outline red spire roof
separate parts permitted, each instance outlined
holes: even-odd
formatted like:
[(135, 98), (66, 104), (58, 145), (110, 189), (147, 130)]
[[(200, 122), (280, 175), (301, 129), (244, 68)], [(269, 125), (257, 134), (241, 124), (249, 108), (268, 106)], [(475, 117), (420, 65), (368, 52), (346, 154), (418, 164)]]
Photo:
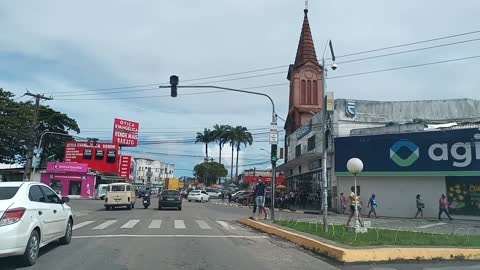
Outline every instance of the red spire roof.
[(312, 63), (318, 64), (318, 62), (314, 45), (311, 33), (307, 14), (309, 10), (305, 9), (304, 14), (305, 12), (303, 24), (296, 56), (295, 61), (295, 66), (301, 65), (309, 61), (314, 62)]

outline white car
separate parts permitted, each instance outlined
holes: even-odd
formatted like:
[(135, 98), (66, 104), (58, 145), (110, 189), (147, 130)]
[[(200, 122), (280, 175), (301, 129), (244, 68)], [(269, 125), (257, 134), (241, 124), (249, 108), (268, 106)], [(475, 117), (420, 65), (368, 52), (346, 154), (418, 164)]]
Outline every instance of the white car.
[(210, 188), (208, 188), (205, 190), (209, 196), (209, 198), (220, 198), (221, 196), (221, 192), (218, 191), (218, 190)]
[(39, 253), (39, 249), (49, 243), (59, 239), (61, 244), (70, 244), (72, 237), (73, 215), (70, 207), (66, 204), (68, 197), (60, 198), (51, 188), (44, 184), (36, 182), (0, 182), (0, 257), (21, 255), (24, 263), (29, 266), (36, 263)]
[(189, 202), (193, 201), (200, 202), (208, 202), (209, 200), (209, 196), (206, 191), (202, 190), (203, 191), (198, 190), (194, 190), (189, 193), (187, 198)]

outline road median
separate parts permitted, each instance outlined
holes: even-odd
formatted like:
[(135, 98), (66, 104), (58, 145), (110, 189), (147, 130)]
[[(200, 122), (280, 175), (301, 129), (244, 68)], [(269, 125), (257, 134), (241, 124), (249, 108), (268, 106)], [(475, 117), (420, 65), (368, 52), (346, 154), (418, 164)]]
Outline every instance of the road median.
[(247, 218), (241, 218), (241, 223), (266, 233), (278, 236), (308, 249), (343, 263), (396, 261), (405, 260), (476, 260), (480, 260), (480, 249), (476, 248), (450, 247), (416, 247), (388, 246), (374, 247), (370, 246), (364, 247), (356, 247), (343, 245), (312, 235), (292, 230), (267, 222), (258, 221)]

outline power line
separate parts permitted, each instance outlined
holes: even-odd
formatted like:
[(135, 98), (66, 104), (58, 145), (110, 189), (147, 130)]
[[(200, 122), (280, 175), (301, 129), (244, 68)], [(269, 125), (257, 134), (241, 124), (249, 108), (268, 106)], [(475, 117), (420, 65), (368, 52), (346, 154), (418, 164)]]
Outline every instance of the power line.
[[(409, 50), (378, 55), (356, 59), (349, 60), (341, 62), (338, 62), (338, 64), (342, 64), (363, 61), (367, 60), (380, 58), (414, 52), (443, 47), (466, 43), (470, 42), (479, 41), (480, 38), (472, 39), (449, 43), (426, 47)], [(108, 92), (96, 93), (71, 94), (61, 94), (55, 96), (66, 96), (70, 97), (77, 96), (93, 96), (101, 94), (103, 95), (108, 94), (120, 94), (132, 92), (154, 91), (159, 90), (157, 86), (154, 88), (136, 89), (132, 90), (112, 91)], [(214, 83), (225, 82), (240, 80), (262, 77), (276, 75), (286, 73), (283, 71), (275, 72), (263, 74), (254, 75), (242, 77), (211, 81), (206, 82), (196, 83), (196, 85), (202, 85)], [(238, 74), (243, 74), (250, 73), (250, 71), (245, 72), (241, 72), (229, 74), (229, 75)], [(222, 77), (225, 75), (217, 75), (219, 76), (204, 77), (207, 78), (213, 78)], [(195, 81), (201, 79), (184, 80), (183, 82)], [(255, 71), (262, 71), (267, 69), (259, 69)], [(271, 69), (275, 69), (279, 67), (275, 67)]]
[(452, 59), (434, 62), (405, 66), (392, 68), (376, 70), (364, 72), (350, 74), (331, 77), (329, 77), (329, 79), (333, 79), (349, 77), (364, 75), (383, 72), (398, 70), (405, 69), (420, 67), (425, 66), (438, 64), (451, 62), (467, 60), (471, 59), (478, 58), (480, 57), (480, 55), (476, 56), (473, 56), (461, 58)]
[(451, 38), (480, 33), (480, 30), (476, 30), (478, 31), (474, 31), (457, 34), (440, 37), (426, 40), (419, 41), (397, 45), (391, 46), (375, 49), (369, 50), (353, 53), (336, 56), (336, 58), (340, 58), (345, 57), (357, 55), (380, 51), (397, 48), (409, 46), (414, 45), (431, 42), (445, 39), (449, 39)]
[[(375, 49), (363, 51), (347, 54), (336, 56), (339, 58), (370, 53), (380, 51), (408, 46), (425, 43), (441, 40), (473, 34), (480, 33), (480, 29), (479, 31), (474, 31), (451, 35), (436, 38), (414, 42), (407, 43)], [(265, 71), (288, 67), (290, 65), (281, 65), (272, 67), (257, 69), (247, 71), (224, 74), (193, 79), (183, 80), (183, 82), (201, 81), (202, 80), (240, 75)], [(131, 89), (135, 88), (144, 87), (156, 86), (161, 84), (165, 85), (169, 83), (155, 83), (151, 84), (143, 84), (120, 87), (105, 88), (89, 89), (85, 90), (69, 91), (64, 91), (52, 92), (56, 94), (67, 93), (81, 93), (89, 91), (94, 92), (125, 89)], [(465, 41), (463, 42), (453, 43), (445, 46), (468, 42), (471, 41)], [(279, 74), (280, 72), (276, 73), (270, 73), (270, 75)], [(436, 48), (442, 46), (433, 46), (430, 48)], [(385, 57), (383, 56), (378, 56), (372, 58)], [(351, 62), (349, 61), (344, 61), (343, 63)], [(360, 59), (355, 61), (361, 61)], [(267, 74), (262, 76), (268, 76)], [(141, 91), (147, 91), (146, 89)], [(410, 50), (406, 52), (413, 51)]]
[[(398, 67), (369, 71), (344, 75), (329, 77), (329, 79), (333, 79), (349, 77), (364, 75), (383, 72), (398, 70), (413, 68), (444, 63), (459, 61), (467, 60), (476, 58), (480, 57), (480, 56), (471, 56), (467, 57), (446, 60), (413, 65)], [(148, 96), (122, 97), (100, 98), (88, 98), (82, 99), (84, 98), (76, 99), (55, 99), (58, 100), (102, 100), (125, 99), (133, 99), (163, 97), (170, 97), (170, 95), (162, 95), (158, 96)], [(209, 91), (193, 93), (179, 94), (183, 96), (194, 95), (199, 95), (215, 93), (226, 92), (223, 90), (218, 90), (214, 91)], [(258, 86), (246, 88), (241, 88), (244, 90), (256, 88), (261, 88), (270, 87), (273, 85), (265, 85), (263, 86)], [(282, 84), (274, 84), (274, 86), (284, 85), (288, 85), (290, 83), (286, 83)]]
[(432, 46), (414, 49), (403, 51), (390, 53), (379, 55), (368, 57), (350, 60), (341, 62), (337, 62), (337, 64), (342, 64), (361, 61), (372, 59), (380, 58), (390, 56), (408, 53), (425, 50), (449, 46), (466, 43), (468, 42), (479, 41), (480, 39), (480, 38), (474, 38), (476, 39), (465, 40), (451, 43), (443, 44)]

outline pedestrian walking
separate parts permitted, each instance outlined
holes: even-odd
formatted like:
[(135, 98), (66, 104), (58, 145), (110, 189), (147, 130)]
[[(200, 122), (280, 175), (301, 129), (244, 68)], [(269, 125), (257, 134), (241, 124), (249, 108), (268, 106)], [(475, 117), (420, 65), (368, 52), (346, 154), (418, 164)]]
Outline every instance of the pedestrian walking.
[(423, 209), (425, 206), (425, 205), (422, 200), (420, 194), (417, 194), (416, 197), (416, 202), (417, 212), (414, 218), (417, 218), (418, 214), (421, 214), (421, 218), (423, 218)]
[(252, 195), (253, 204), (253, 208), (252, 215), (250, 218), (251, 219), (255, 219), (256, 209), (257, 211), (257, 205), (256, 200), (258, 189), (258, 182), (257, 185), (256, 184), (255, 189)]
[(375, 218), (377, 218), (376, 209), (377, 205), (375, 197), (376, 197), (375, 193), (373, 193), (370, 198), (368, 203), (367, 208), (370, 208), (370, 210), (367, 216), (369, 218), (371, 213), (373, 212), (375, 216)]
[(450, 220), (453, 220), (449, 214), (447, 210), (447, 206), (446, 197), (444, 194), (442, 194), (439, 200), (439, 211), (438, 218), (441, 222), (442, 219), (441, 218), (442, 211), (443, 212), (447, 215)]
[(344, 193), (341, 193), (340, 196), (340, 208), (341, 208), (340, 210), (342, 214), (345, 214), (345, 211), (347, 207), (347, 201), (345, 197), (344, 198)]
[(258, 218), (259, 220), (263, 210), (264, 213), (264, 217), (266, 220), (268, 216), (266, 210), (264, 206), (265, 202), (266, 194), (266, 186), (261, 177), (259, 177), (259, 181), (257, 187), (256, 199), (256, 203), (258, 208)]
[(346, 225), (349, 226), (351, 220), (355, 213), (355, 204), (357, 204), (358, 214), (358, 220), (362, 227), (363, 227), (363, 224), (361, 220), (360, 209), (361, 209), (360, 200), (358, 194), (355, 194), (355, 189), (353, 186), (351, 189), (351, 193), (349, 197), (350, 201), (350, 214)]
[(231, 203), (232, 197), (232, 193), (233, 192), (229, 191), (228, 196), (228, 202)]

